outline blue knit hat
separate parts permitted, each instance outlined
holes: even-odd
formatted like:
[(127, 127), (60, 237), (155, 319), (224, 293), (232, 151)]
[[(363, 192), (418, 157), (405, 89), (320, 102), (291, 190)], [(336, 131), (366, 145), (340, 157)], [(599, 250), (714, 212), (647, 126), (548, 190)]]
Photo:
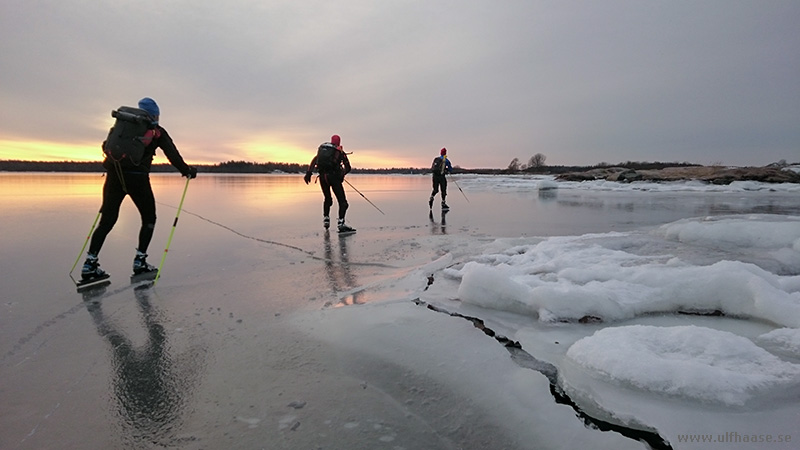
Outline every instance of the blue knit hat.
[(155, 101), (151, 98), (145, 97), (138, 102), (138, 107), (146, 112), (156, 119), (160, 114), (160, 110), (158, 106)]

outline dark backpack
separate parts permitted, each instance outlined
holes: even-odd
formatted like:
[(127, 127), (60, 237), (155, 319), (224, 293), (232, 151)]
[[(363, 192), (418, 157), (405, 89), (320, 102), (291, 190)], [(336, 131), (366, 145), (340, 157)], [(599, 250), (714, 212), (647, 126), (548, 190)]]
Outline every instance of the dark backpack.
[(332, 144), (326, 143), (318, 147), (317, 160), (317, 166), (320, 173), (330, 173), (338, 171), (338, 161), (337, 154), (338, 150)]
[(154, 128), (153, 119), (146, 111), (136, 108), (123, 106), (110, 113), (117, 120), (111, 129), (103, 146), (104, 153), (114, 161), (129, 166), (139, 166), (144, 156), (145, 149), (152, 139), (153, 134), (147, 132)]
[(436, 157), (433, 161), (431, 168), (431, 172), (435, 174), (440, 175), (444, 174), (444, 158), (440, 157)]

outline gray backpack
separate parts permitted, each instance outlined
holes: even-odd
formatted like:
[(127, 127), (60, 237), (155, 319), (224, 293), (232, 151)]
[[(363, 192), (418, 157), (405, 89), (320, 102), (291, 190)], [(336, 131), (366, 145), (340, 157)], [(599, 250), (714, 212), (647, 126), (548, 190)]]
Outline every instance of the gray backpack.
[(145, 111), (137, 108), (123, 106), (110, 113), (117, 120), (110, 130), (107, 138), (103, 145), (103, 152), (116, 163), (126, 166), (138, 166), (143, 159), (145, 149), (152, 139), (153, 135), (147, 132), (155, 128), (152, 117)]

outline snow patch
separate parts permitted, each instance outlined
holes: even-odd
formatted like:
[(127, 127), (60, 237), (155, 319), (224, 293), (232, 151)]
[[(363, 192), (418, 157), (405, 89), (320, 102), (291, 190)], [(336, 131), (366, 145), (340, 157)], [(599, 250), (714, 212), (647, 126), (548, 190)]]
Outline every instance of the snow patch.
[(595, 375), (608, 381), (655, 393), (731, 406), (742, 406), (755, 395), (773, 394), (789, 389), (797, 389), (800, 384), (800, 366), (784, 361), (757, 346), (750, 340), (732, 333), (694, 326), (662, 327), (636, 325), (603, 329), (574, 343), (566, 353), (568, 358)]
[(794, 328), (780, 328), (759, 336), (756, 341), (762, 346), (771, 351), (792, 357), (800, 360), (800, 329)]

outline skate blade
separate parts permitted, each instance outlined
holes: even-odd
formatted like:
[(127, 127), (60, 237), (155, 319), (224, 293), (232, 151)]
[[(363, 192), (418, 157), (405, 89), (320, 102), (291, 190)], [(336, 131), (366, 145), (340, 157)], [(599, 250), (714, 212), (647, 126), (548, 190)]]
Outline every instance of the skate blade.
[(343, 236), (351, 235), (356, 233), (356, 231), (354, 230), (352, 231), (340, 231), (339, 230), (338, 235)]
[(111, 284), (111, 282), (109, 279), (110, 276), (106, 275), (107, 276), (96, 278), (91, 280), (85, 281), (81, 281), (76, 284), (78, 294), (81, 293), (98, 289), (103, 288)]
[(137, 283), (149, 281), (153, 281), (156, 277), (158, 272), (156, 270), (151, 272), (147, 272), (139, 274), (135, 274), (131, 275), (130, 279), (131, 283)]

